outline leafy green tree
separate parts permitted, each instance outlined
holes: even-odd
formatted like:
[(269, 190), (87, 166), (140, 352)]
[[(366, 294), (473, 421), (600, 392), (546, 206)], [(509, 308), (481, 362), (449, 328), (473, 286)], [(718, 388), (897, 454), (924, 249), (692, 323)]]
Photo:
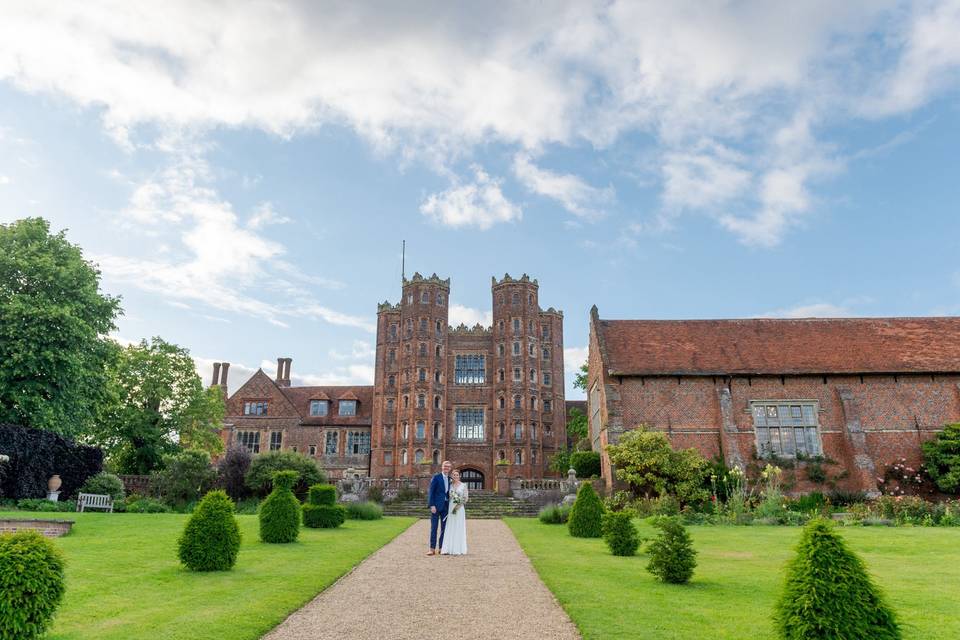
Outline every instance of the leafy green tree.
[(654, 526), (662, 530), (649, 547), (650, 560), (646, 569), (664, 582), (676, 584), (682, 584), (688, 582), (692, 576), (697, 563), (695, 557), (697, 553), (692, 544), (692, 539), (678, 516), (658, 517), (654, 522)]
[(574, 388), (586, 391), (588, 380), (588, 363), (584, 362), (575, 375), (573, 383)]
[(93, 428), (99, 405), (104, 401), (106, 377), (105, 365), (114, 346), (105, 336), (115, 328), (114, 321), (120, 312), (119, 299), (99, 292), (100, 274), (95, 265), (85, 260), (79, 247), (68, 242), (63, 231), (51, 235), (48, 222), (40, 218), (28, 218), (0, 227), (0, 423), (9, 423), (53, 431), (72, 437), (84, 436)]
[(821, 518), (811, 521), (804, 529), (795, 556), (788, 565), (786, 584), (782, 595), (776, 606), (774, 621), (779, 637), (788, 640), (869, 638), (873, 640), (898, 640), (902, 637), (897, 617), (871, 579), (859, 557), (847, 548), (842, 538), (828, 521)]
[(601, 470), (601, 464), (600, 453), (593, 451), (576, 451), (570, 454), (570, 465), (576, 472), (578, 478), (588, 478), (600, 476)]
[(277, 471), (288, 470), (295, 471), (298, 479), (292, 489), (298, 498), (302, 499), (307, 496), (307, 491), (311, 485), (326, 483), (326, 475), (317, 465), (315, 460), (299, 452), (285, 451), (264, 452), (254, 457), (247, 472), (245, 480), (247, 487), (258, 496), (266, 496), (274, 482), (274, 476)]
[(638, 491), (645, 494), (674, 495), (684, 504), (700, 502), (709, 499), (709, 491), (705, 488), (711, 465), (695, 448), (677, 451), (672, 448), (666, 435), (657, 431), (649, 431), (641, 425), (637, 429), (623, 433), (618, 444), (607, 446), (610, 462), (617, 467), (616, 474), (617, 478), (630, 484)]
[(952, 424), (947, 426), (932, 440), (925, 442), (921, 445), (928, 474), (942, 492), (955, 494), (960, 493), (960, 424)]
[(604, 514), (602, 521), (602, 531), (603, 537), (613, 555), (618, 556), (634, 556), (639, 546), (640, 542), (637, 530), (632, 521), (633, 513), (629, 511), (621, 511), (619, 512), (608, 512)]
[(166, 455), (163, 460), (164, 468), (155, 473), (156, 485), (163, 500), (168, 504), (176, 506), (183, 505), (197, 500), (215, 485), (217, 478), (217, 470), (211, 466), (210, 456), (204, 451), (189, 449), (170, 455)]
[(222, 443), (218, 434), (224, 414), (224, 405), (221, 390), (215, 386), (205, 390), (195, 369), (194, 362), (186, 349), (154, 337), (151, 341), (143, 340), (120, 350), (109, 367), (111, 400), (103, 409), (97, 437), (100, 445), (105, 448), (118, 470), (123, 473), (145, 474), (163, 466), (163, 455), (172, 454), (182, 446), (214, 453), (222, 452)]
[(575, 442), (588, 437), (588, 423), (586, 414), (576, 408), (572, 408), (569, 413), (566, 427), (568, 438)]

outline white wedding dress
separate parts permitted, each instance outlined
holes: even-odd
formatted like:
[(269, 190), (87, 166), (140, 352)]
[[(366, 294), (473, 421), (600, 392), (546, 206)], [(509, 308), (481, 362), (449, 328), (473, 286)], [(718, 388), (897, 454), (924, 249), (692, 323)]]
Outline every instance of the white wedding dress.
[[(443, 543), (441, 549), (441, 554), (450, 555), (463, 555), (467, 553), (466, 525), (466, 505), (469, 496), (466, 484), (462, 483), (458, 486), (450, 488), (451, 500), (449, 504)], [(453, 498), (454, 492), (462, 497), (462, 503), (455, 512)]]

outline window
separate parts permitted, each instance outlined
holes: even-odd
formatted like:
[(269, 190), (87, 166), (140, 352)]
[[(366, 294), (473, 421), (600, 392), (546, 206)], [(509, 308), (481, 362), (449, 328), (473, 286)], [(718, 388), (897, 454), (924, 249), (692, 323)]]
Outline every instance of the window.
[(310, 416), (326, 416), (328, 413), (328, 401), (324, 400), (310, 400)]
[(426, 290), (421, 293), (421, 303), (425, 304), (429, 303), (429, 294)]
[(425, 318), (420, 318), (419, 323), (419, 327), (420, 331), (426, 331), (427, 329), (427, 319)]
[(545, 435), (549, 436), (552, 432), (552, 428), (551, 424), (544, 424), (544, 431)]
[(513, 331), (515, 334), (520, 332), (521, 322), (522, 321), (518, 318), (514, 318), (512, 322), (513, 322)]
[(529, 304), (533, 304), (533, 297), (532, 293), (529, 293), (528, 296), (528, 302)]
[(398, 327), (395, 323), (390, 325), (389, 334), (391, 339), (397, 339), (398, 335)]
[(436, 298), (436, 304), (442, 306), (444, 303), (444, 294), (440, 293), (437, 293)]
[(440, 440), (442, 436), (442, 427), (440, 422), (435, 422), (433, 426), (433, 440)]
[(550, 352), (549, 348), (544, 347), (542, 351), (542, 356), (544, 360), (549, 360), (550, 358)]
[(438, 335), (442, 335), (442, 324), (440, 320), (435, 321), (435, 330)]
[(421, 367), (418, 371), (418, 381), (421, 382), (425, 382), (426, 380), (426, 369)]
[(385, 465), (389, 465), (392, 464), (393, 460), (393, 453), (390, 451), (384, 451), (383, 456), (383, 461)]
[(482, 440), (484, 437), (484, 410), (481, 408), (458, 408), (455, 412), (455, 433), (457, 439), (463, 439)]
[(415, 450), (414, 461), (417, 465), (423, 462), (424, 455), (424, 451), (420, 449)]
[(406, 421), (403, 424), (402, 436), (404, 440), (408, 439), (409, 435), (409, 425)]
[(435, 357), (441, 357), (441, 346), (439, 345), (438, 344), (435, 348)]
[(520, 302), (520, 297), (519, 293), (513, 293), (512, 296), (512, 303), (515, 304), (519, 304)]
[(419, 409), (425, 408), (425, 395), (423, 394), (418, 394), (417, 399), (417, 403), (416, 408), (421, 408)]
[(531, 369), (530, 372), (530, 382), (532, 383), (536, 383), (537, 381), (537, 373), (535, 369)]
[(439, 369), (436, 369), (434, 375), (434, 381), (438, 383), (441, 382), (441, 373)]
[(551, 373), (547, 372), (543, 372), (543, 384), (546, 386), (551, 386), (552, 382), (552, 378)]
[(416, 421), (416, 438), (420, 440), (425, 439), (425, 421)]
[(245, 431), (241, 431), (237, 433), (237, 442), (240, 447), (245, 448), (251, 453), (259, 453), (260, 443), (260, 432)]
[(317, 452), (317, 446), (315, 445), (309, 445), (308, 449), (310, 457), (311, 456), (315, 456)]
[(530, 343), (528, 346), (528, 353), (530, 357), (535, 357), (536, 355), (536, 348), (534, 344)]
[(455, 384), (481, 384), (485, 383), (485, 356), (477, 354), (469, 354), (455, 356)]
[(498, 331), (501, 333), (503, 333), (504, 329), (504, 323), (502, 320), (498, 322)]
[(414, 300), (413, 294), (409, 294), (407, 297), (407, 304), (413, 304), (413, 298)]
[(419, 350), (418, 352), (420, 356), (426, 356), (427, 354), (427, 347), (426, 343), (420, 343), (419, 346)]
[[(505, 438), (505, 425), (502, 421), (498, 425), (498, 438), (502, 439)], [(501, 456), (502, 460), (503, 456)]]
[(404, 347), (405, 354), (409, 356), (411, 353), (411, 346), (408, 342), (408, 344), (405, 344)]
[(332, 455), (337, 453), (338, 447), (339, 435), (337, 431), (327, 431), (325, 434), (325, 445), (324, 452), (328, 455)]
[(531, 397), (530, 400), (530, 409), (532, 410), (536, 410), (537, 408), (537, 398), (535, 397)]
[(387, 412), (393, 412), (395, 409), (395, 400), (392, 398), (388, 398), (386, 404), (386, 408)]
[(500, 369), (498, 372), (498, 382), (502, 382), (501, 383), (505, 381), (505, 373), (504, 369)]
[(761, 456), (795, 457), (799, 455), (814, 456), (822, 454), (817, 422), (817, 408), (815, 403), (792, 403), (754, 402), (752, 405), (758, 452)]
[(513, 381), (518, 382), (522, 380), (522, 376), (520, 367), (515, 367), (513, 370)]
[(516, 422), (514, 430), (514, 439), (518, 440), (522, 439), (523, 435), (523, 427), (522, 423)]
[(435, 466), (436, 465), (440, 464), (440, 451), (438, 450), (434, 450), (432, 454), (432, 462)]
[(552, 401), (546, 398), (543, 402), (543, 411), (548, 413), (553, 411), (552, 410)]
[(433, 409), (440, 409), (441, 407), (441, 398), (439, 395), (435, 396), (434, 397)]
[(347, 453), (353, 455), (363, 455), (370, 453), (370, 433), (367, 431), (349, 431), (347, 441)]
[(408, 370), (404, 370), (403, 373), (403, 379), (404, 383), (405, 383), (409, 382), (410, 375)]
[(504, 345), (499, 343), (498, 348), (498, 356), (502, 358), (505, 354)]
[(498, 453), (498, 460), (506, 460), (505, 452), (502, 450), (501, 449)]
[(413, 330), (413, 321), (412, 319), (408, 319), (406, 323), (406, 333), (409, 338), (412, 334)]
[(522, 450), (518, 449), (514, 451), (514, 464), (519, 465), (523, 465), (523, 454)]
[(505, 407), (505, 399), (503, 396), (499, 396), (498, 401), (498, 408), (500, 409), (504, 409)]
[(250, 401), (244, 402), (243, 411), (243, 415), (249, 415), (256, 416), (267, 415), (268, 403), (267, 401)]
[(531, 451), (531, 464), (535, 464), (537, 460), (537, 453), (535, 449)]
[(409, 396), (405, 395), (402, 398), (402, 407), (405, 409), (409, 407)]
[(339, 400), (339, 416), (356, 416), (357, 401), (355, 400)]
[(408, 454), (406, 450), (404, 450), (401, 455), (401, 463), (405, 466), (408, 462)]
[(532, 422), (530, 426), (530, 435), (531, 439), (536, 439), (537, 433), (537, 424), (536, 422)]
[(522, 409), (522, 405), (521, 396), (515, 394), (514, 399), (514, 410), (518, 410)]
[(545, 325), (542, 328), (542, 339), (546, 340), (549, 339), (550, 335), (550, 331), (549, 326)]
[(520, 342), (514, 342), (513, 345), (513, 356), (517, 356), (521, 355), (521, 347)]
[(270, 440), (269, 451), (278, 451), (281, 449), (282, 441), (282, 432), (276, 431), (270, 433)]
[(535, 326), (533, 320), (530, 320), (528, 324), (528, 333), (533, 334), (535, 330)]
[(395, 349), (392, 349), (388, 350), (388, 362), (392, 363), (395, 362), (396, 358), (396, 351)]

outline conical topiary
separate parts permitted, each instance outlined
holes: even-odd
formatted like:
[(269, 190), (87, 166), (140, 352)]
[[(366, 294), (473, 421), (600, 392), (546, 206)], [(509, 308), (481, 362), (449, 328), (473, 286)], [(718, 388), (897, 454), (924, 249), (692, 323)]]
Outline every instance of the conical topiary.
[(604, 515), (602, 521), (602, 527), (603, 537), (612, 554), (616, 556), (632, 556), (636, 554), (640, 542), (637, 530), (632, 521), (632, 513), (628, 511), (609, 512)]
[(223, 490), (209, 491), (196, 508), (188, 521), (182, 534), (178, 541), (178, 553), (180, 561), (189, 569), (196, 571), (225, 571), (231, 569), (235, 564), (239, 550), (241, 538), (238, 524), (234, 514), (234, 504)]
[(346, 518), (346, 510), (343, 506), (336, 503), (336, 488), (332, 485), (315, 484), (308, 489), (308, 502), (302, 506), (304, 525), (311, 528), (336, 528), (343, 524)]
[(676, 584), (682, 584), (689, 581), (697, 564), (695, 557), (697, 552), (693, 548), (691, 537), (678, 516), (656, 518), (654, 525), (662, 531), (649, 546), (650, 560), (647, 567), (648, 571), (664, 582)]
[(805, 527), (794, 559), (788, 564), (785, 590), (776, 606), (774, 621), (780, 637), (786, 640), (842, 640), (850, 638), (869, 638), (873, 640), (897, 640), (902, 637), (895, 613), (886, 602), (880, 590), (872, 581), (859, 557), (847, 548), (842, 538), (827, 520), (815, 519)]
[(288, 543), (296, 541), (299, 531), (301, 516), (301, 510), (300, 503), (292, 492), (292, 488), (299, 477), (296, 471), (287, 470), (276, 472), (273, 477), (273, 490), (261, 505), (259, 510), (260, 538), (265, 543)]
[(602, 532), (602, 519), (604, 512), (604, 507), (590, 482), (582, 482), (568, 519), (568, 528), (570, 535), (577, 537), (596, 538), (600, 537)]

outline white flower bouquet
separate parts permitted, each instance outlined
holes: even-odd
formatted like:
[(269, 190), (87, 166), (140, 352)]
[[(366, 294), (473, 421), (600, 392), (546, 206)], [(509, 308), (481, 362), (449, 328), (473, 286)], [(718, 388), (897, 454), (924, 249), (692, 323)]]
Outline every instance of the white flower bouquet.
[(459, 508), (463, 505), (464, 501), (463, 496), (458, 493), (452, 493), (450, 499), (452, 504), (452, 508), (451, 513), (456, 513)]

